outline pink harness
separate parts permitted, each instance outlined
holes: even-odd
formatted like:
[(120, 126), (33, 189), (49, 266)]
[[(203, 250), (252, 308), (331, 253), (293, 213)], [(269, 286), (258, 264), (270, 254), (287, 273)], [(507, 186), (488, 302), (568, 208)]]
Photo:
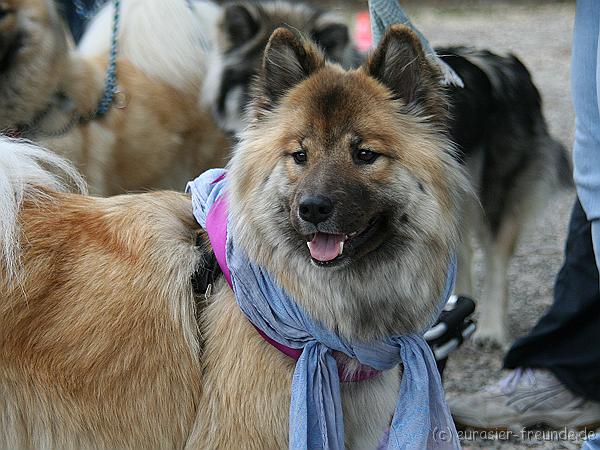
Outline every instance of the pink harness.
[[(233, 289), (230, 271), (226, 259), (227, 224), (228, 208), (228, 202), (225, 194), (217, 198), (208, 213), (206, 219), (206, 230), (217, 261), (229, 285)], [(366, 380), (378, 375), (381, 372), (362, 364), (358, 370), (347, 376), (345, 364), (338, 359), (336, 354), (338, 362), (338, 371), (341, 381), (346, 382), (353, 382)], [(281, 344), (268, 337), (263, 331), (256, 327), (255, 328), (262, 338), (282, 353), (295, 360), (299, 359), (303, 349), (294, 349)], [(215, 183), (223, 179), (223, 175), (212, 182)]]

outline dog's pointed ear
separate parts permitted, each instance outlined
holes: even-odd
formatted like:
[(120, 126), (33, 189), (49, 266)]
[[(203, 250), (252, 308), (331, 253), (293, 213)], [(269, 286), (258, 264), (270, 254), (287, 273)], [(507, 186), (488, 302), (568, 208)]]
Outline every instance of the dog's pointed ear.
[(332, 20), (322, 20), (317, 22), (311, 34), (312, 38), (323, 50), (327, 58), (332, 60), (341, 64), (345, 63), (344, 59), (345, 51), (352, 45), (349, 30), (346, 24)]
[(429, 114), (437, 114), (443, 100), (443, 89), (440, 84), (441, 76), (439, 69), (429, 60), (425, 53), (418, 37), (411, 29), (403, 25), (397, 24), (391, 26), (384, 36), (379, 45), (363, 66), (364, 70), (391, 90), (395, 98), (402, 99), (406, 104), (411, 105), (417, 104), (425, 108)]
[(264, 52), (262, 71), (259, 82), (264, 95), (270, 104), (274, 104), (293, 87), (324, 66), (325, 62), (324, 57), (314, 44), (304, 38), (294, 31), (287, 28), (282, 27), (275, 30), (271, 36)]
[(260, 27), (249, 6), (242, 3), (234, 3), (225, 5), (222, 15), (222, 19), (221, 28), (230, 42), (233, 48), (239, 47), (246, 43), (256, 35)]

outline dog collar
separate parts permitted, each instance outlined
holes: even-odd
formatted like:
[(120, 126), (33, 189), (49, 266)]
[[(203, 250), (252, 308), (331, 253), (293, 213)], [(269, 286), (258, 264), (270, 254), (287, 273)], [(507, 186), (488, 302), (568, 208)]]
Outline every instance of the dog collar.
[[(57, 91), (52, 97), (48, 104), (42, 109), (37, 112), (28, 122), (18, 124), (8, 129), (6, 135), (12, 138), (27, 138), (32, 139), (36, 137), (59, 137), (68, 132), (79, 123), (86, 123), (87, 120), (77, 114), (76, 108), (73, 100), (61, 91)], [(68, 117), (68, 121), (59, 128), (55, 130), (42, 130), (41, 125), (55, 109), (63, 113)]]
[[(226, 258), (227, 228), (228, 204), (226, 193), (218, 197), (208, 212), (206, 219), (206, 230), (218, 264), (229, 286), (233, 289), (231, 275)], [(363, 381), (374, 377), (380, 374), (381, 372), (366, 365), (361, 364), (358, 370), (354, 371), (349, 371), (346, 365), (336, 353), (333, 354), (337, 362), (340, 381), (345, 382), (352, 382)], [(257, 327), (253, 325), (261, 337), (268, 343), (287, 356), (297, 361), (300, 357), (302, 353), (302, 349), (296, 349), (283, 345), (267, 336), (264, 332)], [(218, 182), (225, 178), (225, 174), (223, 174), (213, 181), (213, 184)]]

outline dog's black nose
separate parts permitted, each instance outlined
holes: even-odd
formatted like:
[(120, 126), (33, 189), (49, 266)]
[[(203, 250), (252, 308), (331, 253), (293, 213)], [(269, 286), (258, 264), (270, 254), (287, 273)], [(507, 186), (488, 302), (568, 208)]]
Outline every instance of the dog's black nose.
[(334, 207), (333, 202), (327, 197), (320, 195), (308, 195), (301, 198), (299, 204), (299, 214), (302, 219), (316, 225), (327, 220), (327, 219), (331, 217)]

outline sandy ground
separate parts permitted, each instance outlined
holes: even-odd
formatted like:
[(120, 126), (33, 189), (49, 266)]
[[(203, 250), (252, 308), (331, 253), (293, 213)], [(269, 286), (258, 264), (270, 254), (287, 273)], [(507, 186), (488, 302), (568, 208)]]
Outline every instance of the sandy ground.
[[(570, 52), (575, 2), (561, 3), (553, 2), (520, 4), (516, 2), (473, 3), (465, 5), (455, 2), (437, 2), (433, 4), (410, 4), (407, 8), (417, 24), (434, 45), (460, 44), (488, 48), (498, 52), (512, 52), (522, 59), (529, 68), (544, 100), (544, 110), (552, 133), (570, 149), (574, 131), (574, 116), (570, 95)], [(552, 301), (554, 278), (561, 264), (568, 219), (575, 192), (563, 192), (552, 199), (546, 207), (543, 215), (530, 225), (523, 236), (509, 269), (511, 304), (509, 312), (511, 337), (515, 338), (526, 333)], [(448, 395), (477, 391), (492, 380), (499, 379), (503, 350), (482, 349), (469, 342), (453, 355), (446, 370), (445, 384)], [(491, 440), (466, 436), (462, 443), (465, 448), (519, 449), (524, 448), (544, 448), (551, 449), (578, 448), (582, 445), (555, 436), (538, 439), (534, 436), (529, 437), (513, 436), (491, 436)], [(477, 266), (479, 278), (482, 272), (480, 254)]]

